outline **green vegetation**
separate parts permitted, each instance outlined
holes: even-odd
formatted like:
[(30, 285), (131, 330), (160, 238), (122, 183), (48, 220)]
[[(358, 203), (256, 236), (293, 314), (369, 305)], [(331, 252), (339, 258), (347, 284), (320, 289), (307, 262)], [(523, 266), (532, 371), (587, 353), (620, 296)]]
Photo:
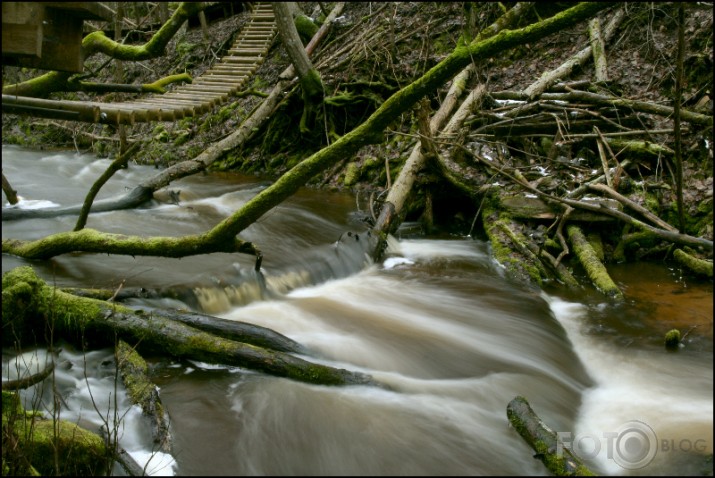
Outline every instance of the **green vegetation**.
[(678, 348), (681, 341), (681, 332), (677, 329), (672, 329), (666, 333), (665, 338), (665, 345), (666, 349), (671, 350), (675, 350)]

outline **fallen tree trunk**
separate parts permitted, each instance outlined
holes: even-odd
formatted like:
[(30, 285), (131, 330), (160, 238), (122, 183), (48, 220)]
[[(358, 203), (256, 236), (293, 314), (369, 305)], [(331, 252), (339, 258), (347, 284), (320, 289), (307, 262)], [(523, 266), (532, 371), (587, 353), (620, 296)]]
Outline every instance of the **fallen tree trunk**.
[(594, 474), (582, 461), (560, 442), (556, 433), (543, 422), (533, 410), (525, 397), (517, 396), (507, 405), (507, 416), (510, 423), (536, 453), (534, 457), (542, 461), (548, 470), (556, 476), (593, 476)]
[(589, 20), (589, 32), (591, 45), (595, 68), (595, 77), (597, 82), (604, 82), (608, 81), (607, 62), (605, 48), (605, 43), (607, 40), (602, 33), (599, 19), (597, 17)]
[(289, 338), (270, 329), (253, 324), (232, 320), (224, 319), (204, 314), (175, 310), (155, 309), (150, 313), (180, 322), (202, 331), (227, 339), (282, 352), (304, 354), (310, 353), (305, 347)]
[(265, 373), (300, 381), (323, 385), (376, 384), (368, 375), (309, 362), (289, 354), (219, 337), (156, 314), (138, 311), (119, 305), (91, 299), (77, 297), (50, 286), (37, 276), (31, 267), (25, 266), (13, 269), (2, 276), (2, 301), (3, 343), (28, 344), (34, 342), (48, 326), (52, 326), (55, 339), (59, 336), (70, 342), (83, 345), (89, 342), (98, 346), (113, 346), (116, 339), (123, 340), (140, 351), (146, 351), (180, 359), (187, 359), (243, 367)]

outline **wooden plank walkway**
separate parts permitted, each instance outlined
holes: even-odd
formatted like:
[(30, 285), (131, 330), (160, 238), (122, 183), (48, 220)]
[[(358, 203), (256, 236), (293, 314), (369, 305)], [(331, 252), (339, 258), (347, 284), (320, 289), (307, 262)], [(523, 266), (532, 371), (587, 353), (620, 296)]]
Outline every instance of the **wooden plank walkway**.
[(277, 31), (272, 7), (270, 3), (256, 3), (252, 12), (250, 21), (239, 34), (233, 45), (221, 60), (189, 84), (182, 85), (163, 95), (148, 94), (145, 98), (119, 103), (110, 103), (63, 100), (50, 100), (2, 94), (2, 110), (8, 113), (23, 113), (41, 117), (45, 114), (55, 118), (106, 124), (132, 124), (140, 122), (163, 121), (175, 121), (186, 117), (203, 114), (226, 102), (245, 87), (249, 78), (264, 60)]

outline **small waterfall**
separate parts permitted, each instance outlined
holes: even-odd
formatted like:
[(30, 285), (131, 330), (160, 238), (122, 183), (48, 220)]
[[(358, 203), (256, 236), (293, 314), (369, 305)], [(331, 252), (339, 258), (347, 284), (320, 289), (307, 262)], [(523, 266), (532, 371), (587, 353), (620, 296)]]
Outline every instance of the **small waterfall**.
[(343, 278), (359, 271), (371, 263), (370, 255), (376, 243), (370, 230), (362, 233), (345, 232), (336, 242), (329, 245), (314, 247), (300, 257), (294, 257), (294, 262), (289, 266), (278, 268), (263, 268), (258, 272), (244, 268), (238, 269), (235, 276), (225, 276), (217, 281), (222, 282), (221, 286), (201, 286), (192, 288), (192, 292), (201, 311), (205, 313), (214, 314), (226, 312), (232, 308), (246, 305), (257, 300), (276, 299), (297, 288), (319, 284), (328, 280)]

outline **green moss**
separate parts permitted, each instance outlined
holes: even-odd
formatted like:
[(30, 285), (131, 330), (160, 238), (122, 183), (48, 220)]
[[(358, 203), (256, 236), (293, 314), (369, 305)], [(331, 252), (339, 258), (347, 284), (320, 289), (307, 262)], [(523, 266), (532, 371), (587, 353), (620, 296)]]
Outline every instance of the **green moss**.
[[(17, 394), (3, 391), (3, 405), (2, 409), (3, 423), (3, 431), (15, 434), (18, 446), (13, 450), (13, 455), (7, 455), (3, 449), (3, 469), (20, 468), (31, 474), (35, 471), (41, 475), (55, 475), (57, 468), (63, 476), (91, 476), (105, 474), (109, 466), (108, 452), (101, 437), (96, 434), (81, 428), (73, 423), (62, 420), (57, 421), (40, 419), (40, 412), (25, 411), (20, 403)], [(23, 463), (9, 463), (5, 460), (16, 460)], [(55, 464), (55, 457), (59, 457), (59, 463)]]
[(177, 43), (176, 50), (182, 60), (200, 45), (191, 43), (184, 41)]
[(676, 350), (680, 343), (681, 339), (681, 335), (679, 329), (672, 329), (666, 333), (665, 338), (665, 345), (666, 349), (671, 350)]
[(345, 177), (343, 181), (344, 185), (349, 187), (357, 183), (360, 177), (360, 172), (361, 174), (360, 168), (356, 162), (350, 162), (346, 168)]
[(9, 422), (24, 414), (24, 410), (20, 402), (18, 393), (2, 390), (2, 425), (4, 429)]
[(59, 466), (61, 474), (68, 476), (93, 476), (105, 474), (108, 467), (107, 451), (101, 437), (70, 422), (59, 420), (57, 424), (58, 431), (55, 436), (55, 425), (52, 420), (34, 420), (30, 443), (25, 443), (31, 463), (42, 475), (51, 475), (55, 474), (54, 454), (56, 449), (60, 462)]
[(598, 290), (605, 295), (614, 299), (619, 300), (623, 299), (623, 293), (613, 281), (608, 273), (606, 268), (598, 258), (596, 253), (586, 239), (578, 226), (572, 224), (567, 227), (567, 232), (575, 253), (579, 259), (591, 281)]
[(544, 245), (547, 248), (555, 251), (559, 251), (563, 250), (563, 249), (560, 243), (552, 238), (551, 239), (550, 237), (545, 240)]
[(305, 47), (319, 29), (319, 28), (313, 21), (313, 20), (305, 15), (297, 15), (294, 20), (295, 25), (302, 42)]
[(597, 257), (600, 261), (604, 261), (605, 258), (603, 244), (600, 234), (596, 233), (588, 233), (587, 239), (589, 243), (593, 249)]
[(190, 131), (179, 131), (175, 139), (174, 140), (174, 144), (175, 146), (179, 146), (185, 143), (191, 138), (191, 134)]
[(713, 277), (713, 264), (712, 260), (709, 261), (697, 258), (680, 249), (676, 249), (673, 253), (673, 256), (678, 262), (686, 267), (696, 274), (711, 278)]
[(527, 249), (523, 244), (527, 239), (519, 234), (513, 232), (510, 225), (512, 220), (509, 215), (499, 212), (495, 207), (497, 199), (493, 198), (485, 201), (483, 212), (483, 221), (485, 225), (485, 230), (490, 241), (494, 258), (498, 263), (505, 267), (508, 276), (524, 282), (531, 283), (541, 286), (544, 277), (549, 277), (539, 260), (531, 255), (527, 257), (523, 251)]

